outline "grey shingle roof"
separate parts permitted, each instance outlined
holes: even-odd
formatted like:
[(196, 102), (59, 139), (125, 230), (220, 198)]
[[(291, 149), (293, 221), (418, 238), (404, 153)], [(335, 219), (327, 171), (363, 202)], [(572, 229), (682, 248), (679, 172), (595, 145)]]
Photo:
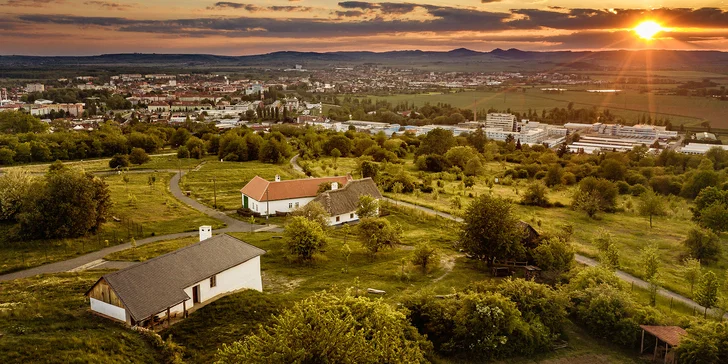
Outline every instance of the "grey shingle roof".
[(352, 181), (342, 188), (336, 190), (323, 192), (313, 200), (320, 203), (332, 216), (339, 215), (355, 211), (358, 207), (359, 197), (363, 195), (369, 195), (377, 199), (383, 198), (375, 182), (370, 178), (364, 178), (364, 179)]
[(226, 234), (221, 234), (178, 250), (103, 276), (118, 296), (134, 320), (139, 322), (191, 298), (183, 290), (189, 286), (265, 253), (265, 251)]

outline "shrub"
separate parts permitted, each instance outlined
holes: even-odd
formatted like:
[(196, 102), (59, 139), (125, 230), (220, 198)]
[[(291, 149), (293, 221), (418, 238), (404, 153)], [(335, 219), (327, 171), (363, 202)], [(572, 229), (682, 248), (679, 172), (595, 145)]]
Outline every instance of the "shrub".
[(129, 156), (129, 161), (134, 164), (140, 165), (145, 163), (149, 161), (151, 159), (144, 149), (140, 148), (133, 148)]
[(412, 264), (416, 265), (422, 269), (422, 271), (426, 273), (428, 269), (435, 268), (439, 265), (439, 257), (438, 250), (427, 243), (419, 243), (415, 248), (412, 254), (411, 259)]
[(319, 222), (310, 220), (302, 216), (295, 216), (290, 223), (286, 224), (285, 231), (286, 240), (289, 252), (297, 256), (302, 260), (312, 260), (313, 254), (321, 250), (326, 244), (326, 237), (322, 228)]
[(713, 261), (717, 259), (721, 249), (720, 250), (719, 240), (716, 234), (708, 230), (695, 227), (689, 230), (687, 238), (683, 242), (683, 244), (693, 258), (703, 261)]
[(676, 357), (678, 362), (690, 364), (713, 364), (724, 363), (728, 361), (728, 323), (706, 322), (701, 323), (694, 323), (693, 326), (687, 329), (687, 335), (682, 337), (680, 344), (676, 349)]
[(130, 163), (129, 157), (126, 155), (121, 154), (117, 154), (113, 156), (109, 162), (109, 167), (113, 169), (120, 168), (124, 168), (129, 167)]
[(630, 186), (627, 182), (623, 181), (618, 181), (616, 184), (616, 186), (619, 192), (619, 194), (623, 195), (629, 193), (630, 191)]
[(542, 324), (548, 328), (552, 334), (558, 334), (562, 332), (566, 319), (567, 314), (566, 309), (568, 302), (567, 298), (547, 285), (521, 279), (508, 279), (498, 286), (497, 291), (515, 303), (525, 321), (534, 324)]
[(530, 184), (525, 193), (521, 201), (525, 205), (537, 206), (544, 207), (548, 207), (551, 205), (548, 200), (547, 195), (548, 189), (543, 183), (539, 182), (535, 182)]

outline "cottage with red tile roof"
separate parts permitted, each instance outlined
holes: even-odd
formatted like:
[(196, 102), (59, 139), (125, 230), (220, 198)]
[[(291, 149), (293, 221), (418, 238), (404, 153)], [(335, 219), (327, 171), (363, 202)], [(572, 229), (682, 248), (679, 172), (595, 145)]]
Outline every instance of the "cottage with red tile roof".
[(290, 213), (296, 209), (305, 205), (315, 199), (319, 193), (319, 187), (323, 184), (331, 184), (333, 188), (343, 187), (352, 180), (351, 176), (313, 178), (281, 181), (280, 176), (276, 176), (274, 181), (268, 181), (256, 175), (241, 191), (243, 208), (247, 208), (264, 216), (286, 213)]

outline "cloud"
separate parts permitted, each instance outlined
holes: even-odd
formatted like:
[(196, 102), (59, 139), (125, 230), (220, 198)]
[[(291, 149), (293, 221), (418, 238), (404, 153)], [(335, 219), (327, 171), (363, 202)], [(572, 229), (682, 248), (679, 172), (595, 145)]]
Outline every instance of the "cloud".
[(115, 2), (103, 1), (93, 0), (84, 2), (85, 5), (96, 6), (110, 10), (118, 10), (122, 11), (124, 10), (131, 9), (139, 4), (124, 4)]
[(64, 3), (64, 0), (8, 0), (4, 5), (14, 7), (41, 7), (52, 4), (57, 4)]
[(353, 17), (360, 17), (364, 15), (364, 12), (357, 10), (348, 10), (346, 11), (337, 11), (336, 10), (335, 15), (340, 18)]
[(306, 12), (312, 10), (312, 7), (298, 6), (260, 6), (252, 4), (239, 3), (233, 2), (218, 2), (207, 8), (209, 10), (215, 10), (228, 8), (237, 9), (243, 9), (250, 12), (266, 11), (281, 12)]
[(481, 3), (493, 3), (503, 1), (501, 0), (481, 0)]

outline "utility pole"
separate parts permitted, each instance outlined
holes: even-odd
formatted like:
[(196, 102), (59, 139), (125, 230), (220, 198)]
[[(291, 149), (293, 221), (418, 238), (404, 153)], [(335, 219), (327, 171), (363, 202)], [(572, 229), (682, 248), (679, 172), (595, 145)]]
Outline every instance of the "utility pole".
[(213, 178), (214, 190), (214, 208), (217, 209), (216, 198), (216, 178)]

